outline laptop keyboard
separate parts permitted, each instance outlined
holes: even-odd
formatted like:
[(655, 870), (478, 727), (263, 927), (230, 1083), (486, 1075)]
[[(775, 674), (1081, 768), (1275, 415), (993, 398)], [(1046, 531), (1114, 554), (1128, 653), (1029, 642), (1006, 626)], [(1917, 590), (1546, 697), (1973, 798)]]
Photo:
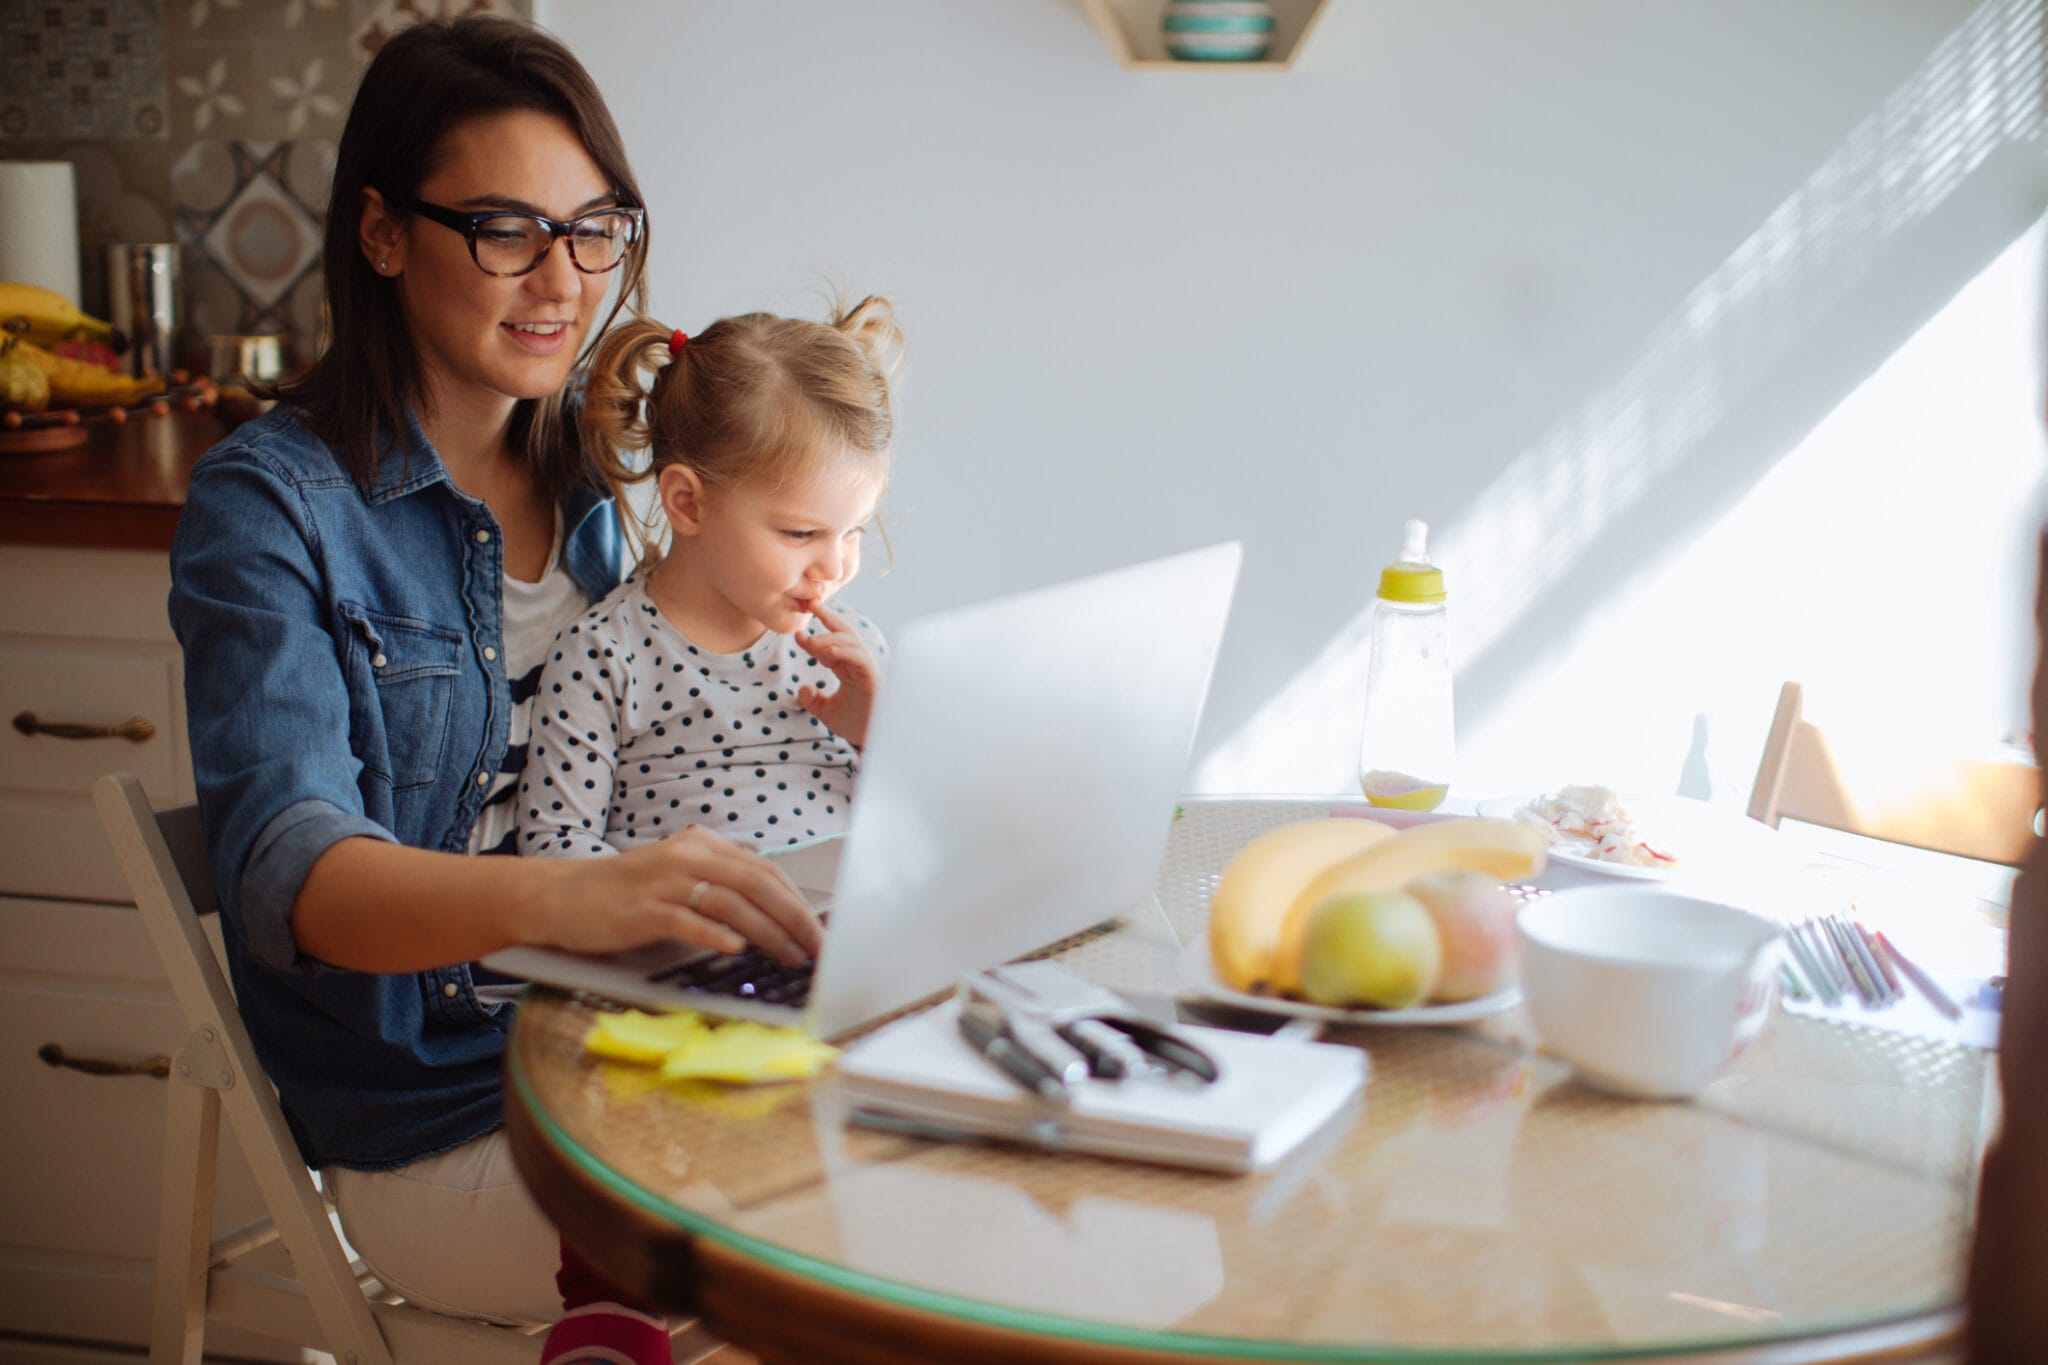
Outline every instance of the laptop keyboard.
[(737, 955), (712, 954), (692, 958), (651, 974), (648, 979), (684, 989), (796, 1007), (806, 1004), (815, 963), (783, 965), (758, 949), (749, 949)]

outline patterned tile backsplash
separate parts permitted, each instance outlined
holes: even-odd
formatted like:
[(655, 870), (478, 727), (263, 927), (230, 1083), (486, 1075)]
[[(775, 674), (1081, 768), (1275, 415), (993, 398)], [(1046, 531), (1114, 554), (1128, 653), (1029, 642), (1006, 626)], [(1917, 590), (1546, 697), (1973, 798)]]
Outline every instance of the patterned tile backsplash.
[(531, 18), (532, 0), (0, 0), (0, 160), (70, 160), (77, 178), (82, 304), (102, 317), (108, 310), (104, 246), (121, 241), (177, 241), (183, 245), (189, 363), (199, 362), (209, 333), (275, 331), (291, 335), (297, 363), (310, 362), (321, 338), (320, 249), (335, 148), (360, 71), (386, 38), (419, 19), (488, 12)]
[(0, 134), (6, 137), (115, 138), (164, 136), (168, 109), (164, 0), (0, 0), (0, 78), (7, 93), (0, 107)]

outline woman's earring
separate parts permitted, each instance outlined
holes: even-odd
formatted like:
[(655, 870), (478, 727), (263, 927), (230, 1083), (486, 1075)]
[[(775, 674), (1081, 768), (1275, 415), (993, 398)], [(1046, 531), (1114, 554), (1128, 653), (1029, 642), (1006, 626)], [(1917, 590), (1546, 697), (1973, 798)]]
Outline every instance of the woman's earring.
[(389, 274), (390, 263), (388, 258), (379, 263), (378, 268), (379, 272), (385, 274)]

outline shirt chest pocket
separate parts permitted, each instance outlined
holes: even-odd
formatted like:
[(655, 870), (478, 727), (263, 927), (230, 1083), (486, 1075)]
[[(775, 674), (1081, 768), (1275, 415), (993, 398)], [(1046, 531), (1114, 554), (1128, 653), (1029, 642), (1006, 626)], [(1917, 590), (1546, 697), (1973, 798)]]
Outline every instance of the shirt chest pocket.
[(340, 610), (349, 627), (346, 667), (352, 694), (353, 724), (367, 731), (356, 752), (372, 773), (389, 781), (395, 791), (428, 786), (441, 774), (459, 675), (463, 636), (419, 620), (387, 615), (342, 602)]

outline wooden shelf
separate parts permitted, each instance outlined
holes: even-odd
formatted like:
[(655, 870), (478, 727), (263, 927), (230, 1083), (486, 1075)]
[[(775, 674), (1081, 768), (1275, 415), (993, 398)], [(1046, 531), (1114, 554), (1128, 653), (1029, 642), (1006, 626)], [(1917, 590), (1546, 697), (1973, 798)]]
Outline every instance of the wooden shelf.
[(1082, 6), (1108, 49), (1123, 68), (1131, 70), (1290, 71), (1306, 50), (1313, 33), (1332, 0), (1270, 0), (1275, 18), (1274, 42), (1268, 59), (1252, 62), (1180, 60), (1168, 57), (1161, 34), (1161, 19), (1168, 0), (1081, 0)]

